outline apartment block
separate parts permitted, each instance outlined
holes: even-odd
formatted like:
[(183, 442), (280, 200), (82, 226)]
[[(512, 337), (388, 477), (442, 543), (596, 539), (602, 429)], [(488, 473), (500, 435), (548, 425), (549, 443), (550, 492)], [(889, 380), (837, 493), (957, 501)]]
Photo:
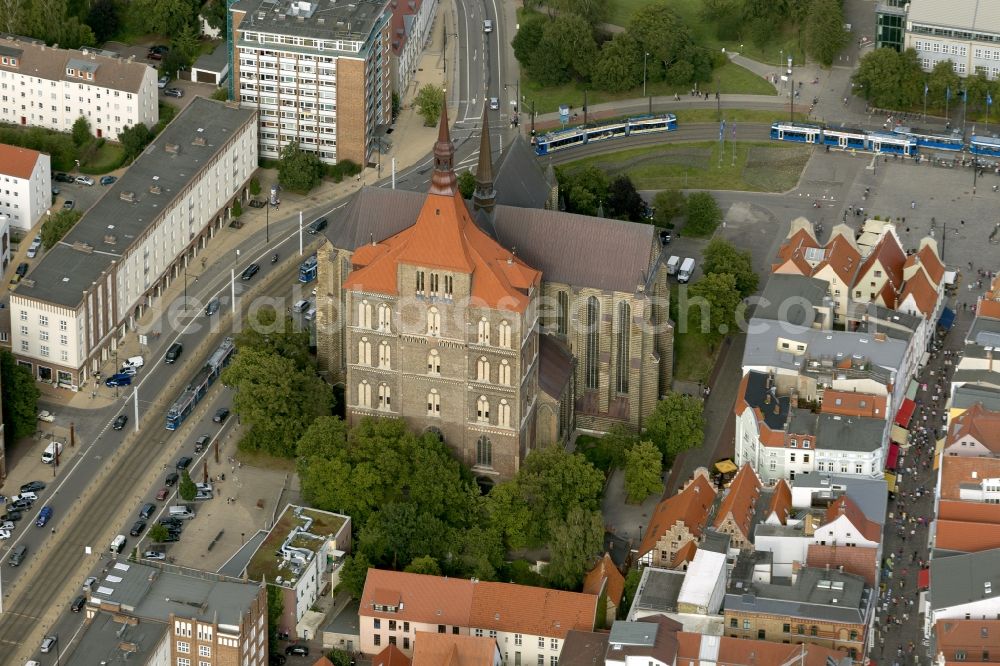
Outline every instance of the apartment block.
[[(27, 231), (33, 227), (51, 206), (52, 199), (51, 162), (48, 154), (21, 147), (0, 144), (0, 215), (4, 215), (10, 227), (22, 231)], [(3, 250), (5, 255), (9, 254), (9, 246), (5, 244)], [(6, 255), (2, 265), (6, 266), (7, 260)]]
[(954, 72), (962, 77), (983, 73), (990, 79), (996, 79), (1000, 73), (1000, 51), (996, 44), (1000, 37), (1000, 16), (991, 5), (980, 0), (960, 0), (943, 5), (933, 0), (911, 0), (905, 12), (905, 31), (903, 47), (915, 49), (922, 68), (930, 72), (938, 62), (951, 61)]
[(246, 187), (257, 166), (257, 127), (256, 112), (197, 97), (164, 130), (55, 247), (48, 251), (11, 293), (11, 347), (19, 363), (28, 368), (37, 379), (75, 390), (101, 368), (103, 363), (116, 355), (119, 343), (128, 331), (136, 330), (138, 319), (151, 307), (159, 304), (163, 291), (174, 279), (183, 278), (186, 267), (219, 231), (228, 225), (232, 201), (247, 196)]
[(373, 161), (377, 129), (391, 121), (391, 108), (390, 13), (385, 0), (358, 0), (347, 3), (322, 0), (238, 0), (230, 6), (233, 45), (231, 71), (235, 97), (243, 108), (257, 111), (260, 124), (260, 156), (276, 160), (285, 146), (296, 141), (303, 150), (313, 152), (327, 165), (346, 159), (363, 166)]
[(407, 89), (417, 71), (417, 66), (422, 52), (430, 38), (435, 16), (439, 5), (437, 0), (389, 0), (389, 6), (392, 12), (391, 39), (392, 45), (393, 89), (402, 97), (407, 93)]
[(122, 58), (113, 53), (87, 48), (73, 50), (50, 47), (37, 40), (9, 35), (0, 35), (0, 121), (17, 125), (39, 127), (69, 132), (77, 118), (85, 117), (96, 137), (115, 140), (123, 129), (141, 123), (150, 127), (158, 123), (157, 71), (145, 63)]

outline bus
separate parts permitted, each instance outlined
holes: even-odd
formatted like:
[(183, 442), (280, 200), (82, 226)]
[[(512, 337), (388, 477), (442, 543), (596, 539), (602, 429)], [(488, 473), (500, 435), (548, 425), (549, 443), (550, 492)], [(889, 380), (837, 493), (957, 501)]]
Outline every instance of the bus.
[(318, 265), (316, 255), (312, 255), (299, 266), (299, 275), (298, 279), (300, 283), (308, 283), (317, 278)]
[(235, 351), (235, 346), (233, 337), (227, 337), (207, 360), (205, 364), (184, 389), (167, 411), (166, 418), (166, 430), (176, 430), (190, 414), (194, 408), (206, 394), (208, 389), (221, 374), (222, 370), (229, 364)]

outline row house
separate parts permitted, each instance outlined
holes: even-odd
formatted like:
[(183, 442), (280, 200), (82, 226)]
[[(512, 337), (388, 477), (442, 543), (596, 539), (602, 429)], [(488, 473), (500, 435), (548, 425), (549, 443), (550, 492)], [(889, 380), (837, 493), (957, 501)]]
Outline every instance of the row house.
[(930, 544), (935, 554), (978, 552), (1000, 547), (1000, 512), (995, 505), (1000, 504), (1000, 458), (969, 457), (944, 455), (940, 461), (935, 512), (929, 536)]
[(935, 658), (934, 666), (959, 666), (974, 662), (995, 662), (1000, 654), (1000, 619), (978, 620), (951, 619), (937, 621), (934, 626), (933, 642)]
[(405, 96), (407, 89), (418, 69), (418, 63), (423, 50), (430, 38), (438, 5), (437, 0), (389, 0), (389, 7), (392, 13), (391, 20), (391, 54), (393, 91), (401, 98)]
[(661, 501), (654, 510), (640, 544), (637, 555), (639, 564), (665, 568), (677, 568), (693, 558), (698, 542), (702, 539), (715, 498), (716, 492), (703, 468), (699, 469), (685, 487), (677, 494)]
[(734, 551), (745, 550), (753, 550), (752, 529), (757, 502), (761, 495), (762, 484), (760, 478), (749, 463), (744, 463), (727, 490), (716, 512), (713, 526), (717, 532), (728, 535), (731, 539), (730, 546)]
[(975, 317), (965, 337), (965, 345), (952, 378), (949, 417), (953, 419), (978, 402), (991, 411), (1000, 411), (1000, 276), (997, 276), (975, 305)]
[(608, 628), (616, 617), (624, 595), (625, 578), (607, 552), (585, 576), (582, 589), (582, 593), (596, 595), (599, 599), (598, 620), (604, 615), (604, 622), (598, 622)]
[(945, 456), (1000, 457), (1000, 412), (987, 409), (981, 403), (977, 403), (950, 422), (943, 452)]
[[(0, 215), (5, 216), (11, 229), (26, 231), (31, 229), (50, 208), (52, 201), (51, 163), (49, 155), (34, 150), (4, 144), (0, 144)], [(2, 267), (6, 268), (9, 243), (3, 245), (4, 260)]]
[(995, 548), (978, 552), (932, 557), (929, 569), (929, 592), (926, 596), (921, 609), (925, 616), (924, 635), (929, 636), (935, 623), (941, 620), (995, 620), (1000, 612), (1000, 549)]

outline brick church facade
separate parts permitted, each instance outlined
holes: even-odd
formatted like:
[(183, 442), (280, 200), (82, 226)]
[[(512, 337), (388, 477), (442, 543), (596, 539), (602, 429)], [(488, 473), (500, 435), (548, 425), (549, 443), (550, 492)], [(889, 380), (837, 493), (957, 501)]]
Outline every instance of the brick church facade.
[(559, 195), (520, 138), (507, 150), (495, 179), (486, 116), (471, 208), (458, 191), (446, 114), (442, 114), (429, 193), (365, 187), (329, 226), (328, 240), (318, 253), (317, 342), (321, 369), (344, 388), (346, 416), (351, 424), (366, 416), (402, 418), (415, 432), (436, 432), (485, 485), (512, 477), (527, 453), (537, 447), (562, 441), (576, 428), (601, 432), (618, 422), (637, 430), (671, 384), (673, 327), (669, 320), (669, 292), (662, 253), (653, 226), (564, 213), (553, 209)]

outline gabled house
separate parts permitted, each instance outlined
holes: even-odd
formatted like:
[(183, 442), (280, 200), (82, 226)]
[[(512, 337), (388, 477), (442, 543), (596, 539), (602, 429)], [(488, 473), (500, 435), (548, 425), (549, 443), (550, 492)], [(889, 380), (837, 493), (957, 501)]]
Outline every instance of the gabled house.
[[(680, 565), (679, 553), (683, 555), (683, 560), (687, 561), (694, 556), (694, 550), (704, 531), (710, 510), (717, 494), (705, 473), (696, 472), (692, 480), (679, 493), (660, 502), (654, 511), (639, 547), (638, 560), (641, 564), (665, 568), (675, 568)], [(684, 548), (687, 552), (681, 553)]]
[(778, 274), (810, 275), (816, 266), (823, 259), (823, 249), (816, 239), (813, 224), (803, 217), (792, 220), (788, 235), (779, 248), (776, 259), (771, 266), (771, 273)]
[[(598, 609), (598, 623), (609, 628), (615, 619), (623, 597), (625, 580), (622, 574), (607, 552), (584, 578), (582, 593), (599, 596), (599, 604), (603, 603), (603, 608)], [(601, 619), (602, 613), (604, 616), (603, 623)]]
[(770, 502), (763, 522), (774, 525), (786, 525), (792, 508), (792, 501), (791, 490), (787, 482), (782, 479), (777, 482), (772, 490)]
[(987, 410), (981, 403), (977, 403), (949, 423), (948, 433), (943, 452), (945, 456), (1000, 457), (1000, 411)]
[(500, 666), (504, 663), (498, 647), (496, 638), (485, 636), (475, 636), (425, 632), (418, 632), (415, 639), (411, 666)]
[(760, 478), (749, 463), (744, 463), (733, 480), (717, 511), (713, 525), (717, 531), (730, 536), (732, 549), (753, 550), (752, 535), (754, 514), (757, 501), (761, 493), (762, 484)]
[(935, 666), (967, 666), (971, 663), (996, 662), (1000, 653), (1000, 619), (976, 620), (951, 619), (937, 621), (934, 626), (934, 643), (936, 650)]
[(887, 225), (884, 233), (859, 267), (852, 286), (852, 300), (862, 302), (873, 302), (891, 309), (896, 307), (896, 297), (902, 287), (903, 277), (903, 267), (906, 260), (906, 256), (896, 235), (894, 227)]
[(817, 530), (813, 539), (820, 545), (864, 547), (878, 547), (881, 542), (881, 525), (865, 516), (858, 505), (846, 493), (834, 501), (827, 508), (824, 524)]
[(974, 620), (995, 619), (1000, 611), (1000, 548), (980, 552), (931, 558), (929, 580), (931, 593), (928, 597), (926, 616), (926, 633), (938, 620)]

